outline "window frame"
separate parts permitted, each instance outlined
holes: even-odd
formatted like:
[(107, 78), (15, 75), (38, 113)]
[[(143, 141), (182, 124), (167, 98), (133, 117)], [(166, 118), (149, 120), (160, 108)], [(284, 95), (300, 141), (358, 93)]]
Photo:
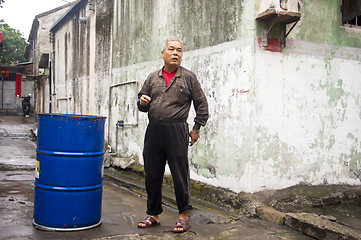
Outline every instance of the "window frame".
[[(361, 0), (341, 0), (340, 3), (340, 15), (341, 25), (345, 27), (352, 28), (357, 28), (361, 29)], [(356, 21), (355, 22), (355, 23), (352, 22)]]

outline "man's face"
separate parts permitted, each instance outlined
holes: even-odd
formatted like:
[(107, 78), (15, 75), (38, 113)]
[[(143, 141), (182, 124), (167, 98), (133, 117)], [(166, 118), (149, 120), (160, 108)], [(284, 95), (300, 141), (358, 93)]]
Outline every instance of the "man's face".
[(179, 41), (173, 40), (175, 41), (169, 41), (165, 50), (163, 51), (162, 52), (162, 56), (164, 60), (165, 65), (169, 67), (174, 67), (178, 68), (180, 66), (182, 59), (183, 52), (182, 45)]

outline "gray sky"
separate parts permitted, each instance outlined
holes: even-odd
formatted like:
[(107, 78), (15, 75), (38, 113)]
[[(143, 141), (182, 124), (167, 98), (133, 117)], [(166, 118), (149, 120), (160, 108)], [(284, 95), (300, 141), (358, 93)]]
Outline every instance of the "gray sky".
[(32, 23), (36, 15), (51, 10), (55, 8), (66, 4), (69, 2), (73, 2), (74, 0), (65, 1), (63, 0), (6, 0), (3, 4), (3, 8), (0, 8), (0, 19), (4, 19), (5, 23), (7, 23), (10, 27), (18, 30), (22, 33), (23, 37), (27, 40), (31, 29)]

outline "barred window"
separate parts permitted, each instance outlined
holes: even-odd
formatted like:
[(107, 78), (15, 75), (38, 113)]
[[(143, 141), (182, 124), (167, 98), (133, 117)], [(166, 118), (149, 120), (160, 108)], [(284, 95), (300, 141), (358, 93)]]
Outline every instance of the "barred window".
[(361, 0), (342, 0), (341, 3), (342, 23), (345, 24), (360, 26), (361, 26)]

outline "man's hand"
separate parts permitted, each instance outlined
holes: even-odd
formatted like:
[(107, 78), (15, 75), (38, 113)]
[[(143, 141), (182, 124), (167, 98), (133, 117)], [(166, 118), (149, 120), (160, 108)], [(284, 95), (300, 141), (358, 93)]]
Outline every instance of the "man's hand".
[(146, 95), (142, 95), (140, 98), (140, 105), (142, 106), (146, 106), (150, 103), (151, 99), (150, 97)]
[(191, 146), (198, 140), (200, 135), (199, 134), (197, 131), (193, 130), (191, 130), (189, 134), (191, 139), (190, 143), (190, 147)]

